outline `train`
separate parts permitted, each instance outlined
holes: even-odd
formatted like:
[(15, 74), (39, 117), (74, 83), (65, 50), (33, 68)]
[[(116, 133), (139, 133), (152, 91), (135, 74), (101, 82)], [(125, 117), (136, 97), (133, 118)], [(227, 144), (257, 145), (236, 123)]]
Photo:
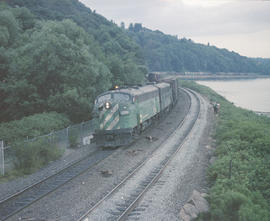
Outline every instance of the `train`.
[(95, 130), (91, 142), (96, 144), (97, 146), (110, 147), (115, 147), (127, 145), (132, 143), (136, 134), (139, 134), (155, 121), (167, 114), (177, 102), (178, 94), (178, 81), (176, 77), (171, 77), (161, 78), (158, 73), (149, 73), (148, 78), (149, 82), (143, 86), (117, 87), (101, 94), (96, 98), (92, 114), (94, 118), (93, 122)]

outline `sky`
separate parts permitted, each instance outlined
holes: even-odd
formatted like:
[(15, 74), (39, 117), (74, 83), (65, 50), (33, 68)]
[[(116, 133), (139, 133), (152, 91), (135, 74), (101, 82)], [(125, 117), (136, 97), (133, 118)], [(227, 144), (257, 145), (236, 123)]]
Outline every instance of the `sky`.
[(270, 58), (270, 0), (79, 0), (84, 4), (91, 9), (118, 24), (122, 22), (128, 27), (130, 23), (141, 23), (145, 27), (154, 30), (159, 30), (166, 34), (176, 35), (180, 38), (189, 38), (198, 43), (214, 45), (220, 48), (225, 48), (231, 51), (234, 51), (244, 56)]

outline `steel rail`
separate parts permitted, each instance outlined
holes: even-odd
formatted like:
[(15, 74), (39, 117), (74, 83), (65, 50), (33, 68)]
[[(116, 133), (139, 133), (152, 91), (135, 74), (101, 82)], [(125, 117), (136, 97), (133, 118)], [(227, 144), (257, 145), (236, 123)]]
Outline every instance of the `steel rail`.
[(115, 150), (102, 150), (98, 149), (92, 153), (70, 165), (69, 165), (56, 173), (49, 176), (11, 195), (5, 199), (0, 202), (0, 220), (3, 221), (13, 216), (22, 210), (28, 207), (37, 201), (41, 199), (59, 188), (66, 183), (70, 181), (88, 170), (111, 155)]
[[(139, 171), (161, 146), (166, 142), (168, 138), (174, 134), (176, 130), (180, 129), (183, 125), (184, 123), (187, 119), (188, 114), (191, 110), (191, 102), (189, 104), (188, 111), (185, 117), (182, 121), (180, 121), (176, 128), (172, 133), (167, 136), (165, 140), (161, 142), (157, 148), (140, 164), (130, 173), (119, 183), (109, 192), (93, 206), (80, 217), (76, 220), (79, 221), (87, 221), (89, 220), (87, 216), (88, 216), (96, 209), (106, 200), (108, 199), (121, 187), (131, 178), (133, 177), (135, 173)], [(140, 196), (136, 197), (135, 201), (133, 201), (132, 206), (130, 203), (130, 206), (120, 215), (118, 220), (119, 220), (123, 219), (126, 215), (125, 211), (129, 212), (138, 201), (144, 193), (141, 193)], [(199, 110), (192, 126), (192, 127), (184, 136), (185, 138), (189, 134), (194, 125), (196, 120), (197, 120), (199, 114)], [(188, 93), (188, 89), (183, 91), (188, 95), (190, 102), (191, 100), (191, 95), (189, 94), (193, 92)], [(155, 179), (159, 178), (155, 176), (157, 178), (153, 178)], [(149, 187), (148, 188), (150, 187), (149, 183), (148, 182)]]
[[(92, 157), (97, 153), (102, 153), (98, 150), (82, 158), (68, 166), (45, 178), (36, 182), (36, 183), (32, 184), (0, 201), (0, 221), (3, 221), (15, 215), (22, 210), (28, 207), (37, 201), (41, 199), (59, 188), (66, 183), (70, 181), (83, 173), (92, 167), (105, 159), (111, 155), (115, 150), (107, 150), (108, 154), (102, 158), (97, 160), (87, 167), (82, 170), (76, 171), (76, 173), (72, 175), (66, 177), (62, 177), (65, 179), (61, 179), (61, 175), (66, 171), (75, 167), (83, 161), (88, 161), (88, 159)], [(58, 183), (57, 182), (49, 188), (40, 188), (38, 187), (50, 180), (51, 179), (55, 179)], [(21, 196), (29, 191), (30, 194), (24, 197), (18, 201)], [(36, 195), (30, 192), (34, 189), (37, 189), (34, 191), (39, 193)], [(60, 175), (60, 178), (55, 178)]]
[(196, 98), (198, 102), (199, 106), (194, 123), (188, 134), (185, 137), (176, 150), (169, 156), (167, 161), (163, 166), (157, 173), (153, 178), (147, 185), (143, 190), (129, 206), (121, 215), (122, 216), (118, 217), (117, 221), (121, 221), (125, 219), (131, 211), (135, 208), (137, 204), (143, 196), (148, 190), (148, 189), (156, 183), (162, 174), (169, 164), (180, 150), (185, 143), (186, 140), (188, 139), (189, 135), (192, 131), (193, 130), (199, 115), (201, 109), (200, 108), (200, 102), (198, 97), (193, 91), (189, 90), (188, 91), (195, 95)]

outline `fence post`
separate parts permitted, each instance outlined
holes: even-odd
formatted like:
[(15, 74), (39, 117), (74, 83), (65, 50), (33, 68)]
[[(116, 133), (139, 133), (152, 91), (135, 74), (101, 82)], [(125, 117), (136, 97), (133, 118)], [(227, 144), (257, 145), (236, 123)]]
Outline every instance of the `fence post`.
[(80, 126), (80, 139), (82, 146), (83, 144), (83, 128), (84, 122), (82, 122)]
[(1, 173), (4, 177), (5, 173), (5, 170), (4, 165), (5, 167), (4, 158), (4, 142), (2, 141), (0, 141), (0, 145), (1, 151), (0, 149), (1, 153)]
[(66, 135), (68, 139), (69, 136), (69, 126), (65, 129), (67, 130)]
[(53, 144), (54, 138), (54, 131), (51, 131), (50, 135), (50, 139), (52, 145)]

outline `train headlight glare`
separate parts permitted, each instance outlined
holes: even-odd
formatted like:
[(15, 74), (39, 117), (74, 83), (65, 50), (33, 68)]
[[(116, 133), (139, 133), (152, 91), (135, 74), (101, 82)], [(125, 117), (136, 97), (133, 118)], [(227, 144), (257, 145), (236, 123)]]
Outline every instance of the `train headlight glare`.
[(109, 102), (106, 102), (105, 104), (105, 108), (108, 109), (110, 109), (111, 105)]

